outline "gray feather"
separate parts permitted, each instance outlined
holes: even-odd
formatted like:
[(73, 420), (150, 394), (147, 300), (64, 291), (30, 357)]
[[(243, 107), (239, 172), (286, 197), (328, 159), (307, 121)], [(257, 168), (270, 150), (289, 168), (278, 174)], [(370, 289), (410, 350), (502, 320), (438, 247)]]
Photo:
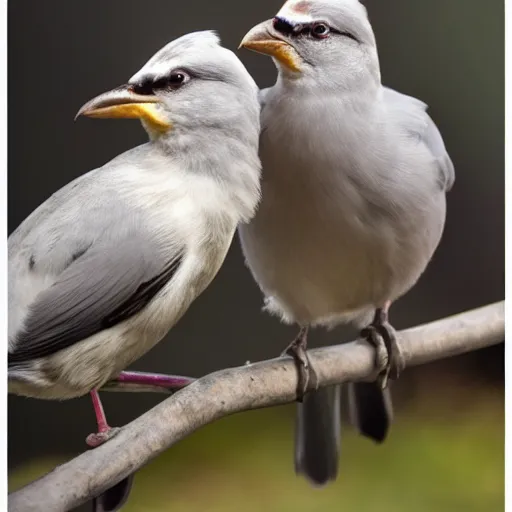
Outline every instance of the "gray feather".
[[(272, 19), (262, 22), (245, 36), (245, 43), (265, 32), (292, 45), (298, 64), (294, 71), (274, 57), (280, 75), (274, 86), (260, 93), (262, 124), (259, 150), (263, 168), (262, 199), (252, 223), (239, 227), (240, 238), (247, 263), (265, 296), (265, 310), (280, 316), (283, 321), (304, 326), (332, 326), (350, 322), (358, 325), (378, 308), (401, 297), (415, 284), (425, 269), (442, 236), (446, 211), (446, 192), (454, 183), (454, 170), (439, 131), (426, 112), (428, 105), (417, 99), (382, 87), (375, 37), (365, 9), (358, 0), (328, 0), (303, 2), (298, 10), (295, 0), (286, 2), (277, 14), (285, 23), (301, 30), (310, 22), (322, 22), (350, 37), (328, 37), (320, 44), (311, 37), (295, 37), (295, 31), (279, 30)], [(336, 477), (339, 445), (339, 400), (333, 390), (322, 390), (306, 397), (297, 414), (296, 469), (318, 485)], [(388, 392), (383, 393), (372, 384), (353, 387), (355, 423), (365, 435), (382, 441), (387, 432), (391, 415)]]
[(379, 443), (385, 441), (389, 429), (393, 419), (393, 411), (390, 391), (388, 387), (383, 391), (378, 383), (372, 382), (357, 382), (348, 384), (349, 407), (350, 419), (351, 423), (356, 427), (361, 434)]
[[(187, 35), (169, 44), (145, 64), (132, 78), (132, 86), (140, 80), (168, 77), (174, 69), (186, 70), (187, 86), (176, 89), (155, 86), (151, 90), (158, 105), (158, 116), (173, 129), (163, 132), (142, 118), (150, 142), (119, 155), (102, 167), (79, 178), (57, 192), (31, 214), (9, 238), (8, 297), (9, 393), (46, 399), (66, 399), (80, 396), (102, 385), (155, 346), (185, 313), (192, 302), (211, 283), (223, 262), (238, 223), (249, 220), (256, 208), (260, 194), (258, 146), (260, 121), (257, 85), (234, 53), (220, 46), (218, 37), (212, 31)], [(98, 95), (96, 102), (118, 101), (123, 94), (118, 90)]]
[(295, 446), (295, 462), (296, 472), (304, 474), (314, 485), (322, 485), (337, 478), (340, 446), (340, 386), (331, 386), (306, 395), (302, 404), (298, 404)]
[(455, 173), (454, 166), (450, 157), (445, 148), (444, 142), (438, 128), (430, 117), (428, 117), (429, 120), (427, 128), (424, 134), (424, 139), (425, 143), (437, 160), (439, 166), (441, 177), (441, 183), (445, 191), (449, 191), (453, 187), (455, 180)]
[(92, 512), (117, 512), (124, 506), (130, 494), (133, 483), (134, 475), (133, 473), (126, 478), (120, 481), (119, 483), (103, 492), (99, 497), (92, 499)]
[(384, 100), (393, 110), (393, 115), (403, 127), (407, 131), (424, 143), (430, 151), (437, 162), (440, 173), (440, 180), (443, 190), (450, 190), (454, 184), (455, 178), (455, 173), (453, 164), (446, 149), (444, 142), (439, 130), (434, 122), (426, 112), (428, 107), (425, 103), (418, 99), (411, 96), (406, 95), (387, 87), (382, 87)]
[(177, 268), (184, 244), (169, 226), (165, 228), (165, 239), (147, 228), (153, 223), (152, 213), (141, 208), (125, 192), (124, 176), (130, 176), (130, 165), (143, 157), (149, 161), (147, 153), (149, 146), (144, 145), (125, 153), (122, 167), (114, 160), (106, 167), (94, 170), (63, 187), (32, 213), (9, 238), (9, 367), (22, 364), (35, 358), (51, 355), (116, 324), (139, 312), (169, 280)]
[(51, 287), (41, 293), (31, 306), (23, 329), (17, 336), (14, 350), (9, 354), (9, 366), (37, 358), (47, 356), (81, 341), (102, 330), (113, 326), (140, 311), (172, 277), (180, 263), (181, 255), (177, 254), (164, 261), (158, 254), (155, 247), (138, 237), (118, 241), (115, 247), (98, 244), (88, 250), (68, 267)]

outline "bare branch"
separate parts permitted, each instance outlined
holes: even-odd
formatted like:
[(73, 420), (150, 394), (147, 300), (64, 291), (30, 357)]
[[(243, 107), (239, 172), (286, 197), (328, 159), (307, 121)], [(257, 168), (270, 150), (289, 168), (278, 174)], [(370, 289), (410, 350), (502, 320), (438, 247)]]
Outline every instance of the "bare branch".
[[(9, 510), (13, 512), (34, 512), (44, 510), (55, 512), (66, 511), (83, 503), (96, 496), (145, 464), (171, 446), (199, 428), (220, 418), (237, 412), (294, 402), (297, 383), (297, 374), (291, 358), (271, 360), (216, 372), (198, 380), (165, 400), (121, 429), (120, 433), (103, 445), (87, 452), (58, 467), (50, 473), (9, 496)], [(400, 332), (399, 343), (408, 366), (417, 365), (497, 344), (504, 340), (504, 301)], [(373, 347), (361, 340), (346, 344), (309, 351), (311, 360), (318, 374), (320, 387), (348, 381), (375, 379)]]

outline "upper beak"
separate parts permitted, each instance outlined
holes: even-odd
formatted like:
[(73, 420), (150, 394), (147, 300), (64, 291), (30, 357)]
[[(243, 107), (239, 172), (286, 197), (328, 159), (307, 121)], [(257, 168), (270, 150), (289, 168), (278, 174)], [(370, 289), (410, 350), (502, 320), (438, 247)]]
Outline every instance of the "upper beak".
[(273, 57), (289, 70), (296, 72), (301, 71), (301, 58), (295, 49), (285, 40), (280, 37), (273, 27), (273, 20), (267, 20), (252, 28), (245, 36), (240, 44), (239, 48), (243, 47), (260, 53), (269, 55)]
[(158, 131), (163, 132), (167, 131), (171, 126), (167, 120), (162, 116), (155, 106), (155, 104), (160, 102), (159, 97), (152, 95), (141, 95), (136, 93), (132, 90), (130, 85), (125, 85), (99, 95), (82, 106), (75, 117), (75, 119), (82, 115), (95, 118), (137, 118), (145, 121), (153, 128)]

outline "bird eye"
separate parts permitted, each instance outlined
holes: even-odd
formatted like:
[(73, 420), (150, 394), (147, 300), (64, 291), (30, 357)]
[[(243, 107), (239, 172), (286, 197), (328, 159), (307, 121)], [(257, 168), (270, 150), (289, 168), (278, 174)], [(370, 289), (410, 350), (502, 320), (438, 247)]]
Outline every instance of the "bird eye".
[(330, 30), (329, 26), (324, 23), (315, 23), (311, 28), (311, 33), (315, 38), (322, 39), (326, 38), (329, 36)]
[(189, 77), (186, 73), (180, 71), (178, 72), (174, 72), (170, 74), (168, 81), (169, 85), (174, 88), (178, 88), (179, 87), (188, 81)]
[(141, 82), (132, 85), (131, 88), (135, 93), (143, 95), (154, 95), (156, 90), (170, 89), (177, 90), (190, 79), (190, 75), (186, 72), (181, 70), (179, 71), (174, 71), (167, 75), (154, 79), (151, 77), (146, 78)]
[(172, 71), (169, 75), (156, 79), (152, 84), (153, 90), (164, 89), (178, 89), (189, 80), (189, 75), (182, 71)]

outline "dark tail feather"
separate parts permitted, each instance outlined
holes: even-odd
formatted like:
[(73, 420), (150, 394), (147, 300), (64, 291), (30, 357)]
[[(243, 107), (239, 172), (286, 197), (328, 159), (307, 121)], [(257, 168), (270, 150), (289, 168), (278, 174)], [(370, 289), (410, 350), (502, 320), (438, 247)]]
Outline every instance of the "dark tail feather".
[(124, 506), (129, 496), (133, 484), (134, 474), (131, 475), (119, 482), (119, 483), (108, 489), (102, 494), (92, 501), (92, 512), (117, 512)]
[(353, 426), (357, 428), (361, 434), (374, 440), (379, 443), (383, 442), (387, 436), (388, 430), (393, 419), (393, 411), (390, 391), (388, 387), (383, 391), (378, 384), (373, 382), (348, 383), (349, 408), (350, 420)]
[(338, 473), (338, 463), (340, 447), (340, 385), (320, 389), (315, 392), (306, 394), (303, 403), (298, 403), (295, 439), (295, 469), (298, 474), (303, 474), (310, 480), (313, 485), (321, 486), (336, 478)]

